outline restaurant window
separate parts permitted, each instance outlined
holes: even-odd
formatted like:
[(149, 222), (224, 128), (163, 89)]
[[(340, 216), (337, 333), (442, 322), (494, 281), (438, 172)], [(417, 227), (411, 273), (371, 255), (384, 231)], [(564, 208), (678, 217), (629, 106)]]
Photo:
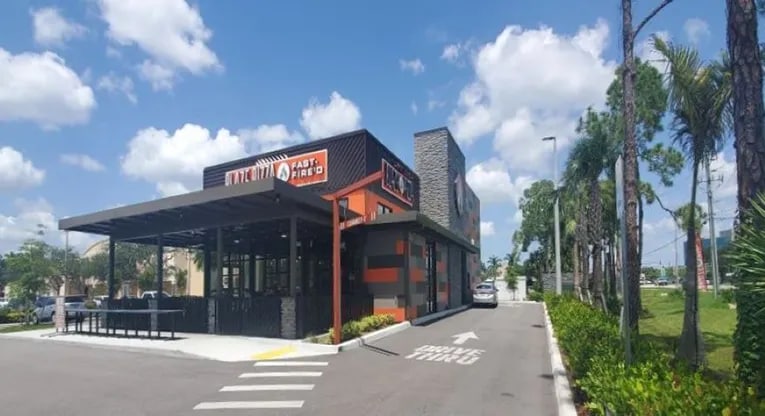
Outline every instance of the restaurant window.
[(377, 214), (385, 214), (392, 213), (392, 209), (389, 207), (381, 203), (378, 203), (377, 206)]

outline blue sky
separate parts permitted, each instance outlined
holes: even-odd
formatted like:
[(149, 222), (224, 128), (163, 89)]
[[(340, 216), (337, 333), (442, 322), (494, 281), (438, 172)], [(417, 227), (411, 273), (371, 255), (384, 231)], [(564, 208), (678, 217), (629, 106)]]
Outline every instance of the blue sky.
[[(362, 127), (367, 128), (412, 166), (412, 133), (447, 124), (467, 154), (468, 180), (482, 199), (483, 257), (508, 253), (513, 230), (518, 227), (517, 200), (529, 183), (552, 175), (552, 148), (538, 138), (554, 134), (559, 138), (561, 166), (572, 142), (574, 121), (588, 105), (599, 106), (621, 54), (619, 1), (598, 0), (567, 2), (557, 0), (464, 2), (460, 1), (318, 2), (260, 2), (197, 0), (116, 0), (26, 1), (0, 2), (0, 167), (0, 253), (15, 248), (40, 222), (51, 228), (46, 238), (56, 244), (63, 240), (55, 230), (57, 219), (199, 188), (203, 166), (247, 154)], [(715, 57), (725, 46), (724, 3), (677, 1), (658, 16), (640, 35), (637, 54), (651, 58), (651, 50), (642, 41), (656, 31), (676, 42), (694, 43), (705, 57)], [(646, 264), (672, 263), (674, 232), (668, 215), (653, 206), (646, 211)], [(735, 166), (730, 143), (715, 164), (718, 207), (719, 229), (728, 228), (735, 204)], [(690, 197), (689, 179), (680, 178), (672, 190), (658, 189), (668, 206), (677, 207)], [(640, 1), (636, 6), (635, 17), (640, 20), (657, 1)], [(71, 243), (81, 249), (94, 240), (91, 236), (71, 235)]]

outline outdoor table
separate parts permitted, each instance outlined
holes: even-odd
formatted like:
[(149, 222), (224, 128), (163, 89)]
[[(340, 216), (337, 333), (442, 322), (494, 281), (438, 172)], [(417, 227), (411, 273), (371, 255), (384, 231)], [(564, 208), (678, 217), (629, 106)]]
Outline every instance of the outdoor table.
[[(138, 337), (138, 327), (136, 321), (136, 317), (142, 315), (152, 316), (167, 315), (171, 315), (171, 339), (175, 339), (175, 318), (176, 314), (185, 312), (184, 310), (176, 309), (98, 309), (76, 308), (65, 309), (65, 332), (68, 332), (69, 327), (68, 322), (71, 312), (75, 317), (75, 332), (86, 332), (89, 334), (93, 333), (92, 329), (92, 319), (93, 315), (99, 316), (102, 315), (106, 316), (106, 334), (109, 335), (109, 315), (114, 315), (131, 316), (135, 336)], [(83, 330), (83, 320), (78, 319), (86, 313), (88, 317), (88, 331)], [(157, 338), (161, 338), (161, 331), (159, 323), (157, 321)], [(100, 319), (96, 319), (96, 328), (95, 332), (99, 334)], [(128, 337), (128, 326), (125, 320), (124, 335)], [(116, 325), (112, 325), (112, 334), (116, 335), (117, 330)], [(152, 332), (150, 324), (147, 332), (150, 339), (152, 336)]]

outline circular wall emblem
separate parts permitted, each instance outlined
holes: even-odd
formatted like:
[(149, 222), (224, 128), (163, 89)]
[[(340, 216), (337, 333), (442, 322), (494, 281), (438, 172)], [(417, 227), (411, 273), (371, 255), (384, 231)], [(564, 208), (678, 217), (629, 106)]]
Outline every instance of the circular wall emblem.
[(465, 187), (464, 181), (461, 175), (458, 174), (455, 180), (455, 194), (454, 196), (455, 200), (455, 204), (458, 215), (462, 215), (464, 211)]
[(289, 181), (290, 177), (290, 168), (288, 164), (286, 163), (282, 163), (277, 167), (276, 177), (281, 180), (286, 182)]

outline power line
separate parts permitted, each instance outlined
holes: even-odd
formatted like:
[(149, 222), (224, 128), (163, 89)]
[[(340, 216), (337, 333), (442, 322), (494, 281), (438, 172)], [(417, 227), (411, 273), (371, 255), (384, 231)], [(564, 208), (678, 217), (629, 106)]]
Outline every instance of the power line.
[(681, 235), (676, 238), (675, 238), (648, 252), (642, 254), (642, 256), (646, 256), (657, 252), (666, 247), (667, 247), (672, 244), (684, 237), (684, 235)]

